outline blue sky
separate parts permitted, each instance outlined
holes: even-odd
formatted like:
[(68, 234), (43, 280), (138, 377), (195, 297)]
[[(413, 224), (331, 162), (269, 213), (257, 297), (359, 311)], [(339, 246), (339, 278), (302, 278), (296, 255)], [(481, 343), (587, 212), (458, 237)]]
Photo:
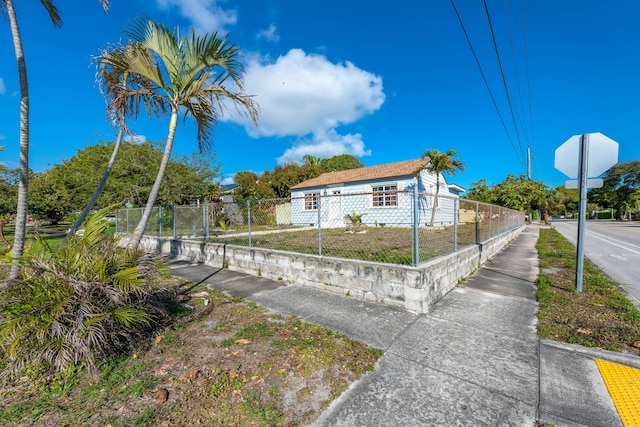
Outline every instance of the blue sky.
[[(16, 0), (28, 68), (32, 110), (30, 167), (40, 173), (90, 145), (115, 139), (116, 132), (105, 120), (105, 104), (96, 85), (91, 57), (108, 45), (119, 41), (130, 20), (143, 13), (169, 26), (203, 33), (218, 30), (241, 48), (246, 69), (246, 93), (254, 95), (261, 112), (258, 128), (239, 117), (225, 116), (215, 130), (214, 150), (226, 183), (237, 171), (250, 170), (258, 173), (284, 163), (301, 160), (306, 153), (323, 158), (345, 153), (355, 155), (367, 166), (417, 158), (427, 149), (456, 149), (467, 170), (447, 180), (466, 187), (483, 178), (490, 184), (502, 182), (508, 174), (526, 174), (526, 146), (532, 149), (531, 177), (555, 188), (567, 178), (554, 168), (554, 150), (573, 135), (600, 131), (619, 143), (619, 162), (640, 159), (640, 3), (635, 0), (528, 0), (486, 1), (511, 102), (510, 108), (482, 2), (459, 0), (455, 3), (497, 106), (496, 110), (450, 0), (377, 2), (325, 0), (321, 2), (228, 0), (113, 0), (107, 16), (97, 1), (56, 0), (64, 22), (63, 29), (54, 28), (39, 1)], [(8, 19), (3, 19), (0, 48), (0, 144), (5, 145), (0, 160), (9, 167), (18, 167), (19, 85)], [(149, 120), (143, 116), (129, 125), (141, 140), (166, 141), (168, 118)], [(195, 125), (180, 121), (176, 136), (175, 152), (185, 155), (197, 150)]]

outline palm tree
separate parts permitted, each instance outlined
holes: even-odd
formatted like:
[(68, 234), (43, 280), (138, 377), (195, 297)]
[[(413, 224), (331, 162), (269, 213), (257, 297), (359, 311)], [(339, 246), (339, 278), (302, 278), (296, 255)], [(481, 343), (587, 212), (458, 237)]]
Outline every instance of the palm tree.
[[(10, 25), (18, 68), (21, 98), (20, 105), (20, 151), (18, 197), (13, 251), (15, 257), (23, 256), (26, 231), (27, 208), (28, 198), (28, 186), (29, 164), (28, 160), (29, 148), (29, 100), (27, 70), (26, 64), (18, 22), (13, 0), (0, 0), (0, 6), (5, 6)], [(59, 28), (63, 24), (62, 20), (53, 0), (40, 0), (41, 4), (47, 11), (54, 26)], [(17, 278), (20, 267), (15, 261), (11, 266), (10, 276), (11, 280)], [(99, 0), (105, 11), (108, 11), (109, 0)]]
[[(224, 38), (219, 38), (217, 32), (198, 37), (193, 30), (188, 36), (180, 34), (178, 29), (173, 32), (159, 22), (144, 18), (135, 21), (127, 32), (131, 39), (140, 49), (112, 51), (99, 58), (115, 74), (126, 74), (141, 76), (147, 83), (134, 85), (143, 100), (151, 100), (152, 105), (161, 106), (171, 113), (168, 137), (157, 175), (140, 221), (133, 233), (128, 244), (129, 248), (136, 248), (139, 244), (158, 196), (160, 187), (170, 158), (179, 114), (183, 113), (185, 118), (190, 115), (195, 119), (198, 130), (198, 143), (201, 151), (206, 151), (211, 144), (213, 128), (226, 107), (225, 100), (230, 101), (237, 111), (246, 113), (257, 124), (257, 106), (251, 97), (241, 92), (243, 88), (243, 68), (238, 59), (239, 49)], [(237, 88), (240, 92), (233, 92), (227, 85)], [(117, 103), (112, 108), (119, 110)], [(130, 97), (123, 97), (122, 102)]]
[(457, 159), (457, 150), (450, 150), (444, 153), (436, 149), (426, 150), (421, 157), (430, 159), (425, 168), (436, 175), (436, 193), (434, 199), (430, 223), (430, 226), (433, 227), (434, 223), (436, 209), (438, 205), (438, 199), (440, 187), (440, 176), (445, 172), (455, 176), (458, 170), (463, 171), (465, 170), (465, 166), (461, 161)]
[[(161, 105), (153, 104), (154, 98), (143, 97), (147, 90), (139, 91), (134, 87), (144, 87), (151, 84), (143, 76), (131, 75), (127, 72), (123, 73), (115, 72), (108, 62), (103, 62), (99, 60), (106, 55), (112, 54), (121, 55), (126, 54), (126, 50), (139, 49), (136, 45), (130, 43), (123, 47), (119, 46), (110, 50), (103, 50), (102, 54), (96, 57), (98, 68), (97, 79), (103, 94), (107, 102), (107, 117), (113, 124), (118, 126), (119, 130), (112, 154), (101, 179), (92, 197), (74, 224), (70, 229), (66, 236), (72, 235), (82, 225), (101, 193), (111, 172), (121, 146), (124, 133), (130, 133), (126, 125), (125, 119), (127, 115), (134, 117), (138, 116), (141, 101), (155, 115), (166, 112)], [(135, 88), (130, 90), (127, 86), (130, 84)]]
[(303, 159), (305, 163), (305, 165), (319, 165), (321, 161), (321, 158), (308, 154), (307, 154), (303, 156)]

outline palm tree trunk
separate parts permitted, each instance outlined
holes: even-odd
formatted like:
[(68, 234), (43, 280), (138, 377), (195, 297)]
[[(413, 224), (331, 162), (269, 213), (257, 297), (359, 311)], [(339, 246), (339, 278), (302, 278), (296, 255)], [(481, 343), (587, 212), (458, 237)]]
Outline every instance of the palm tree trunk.
[[(29, 141), (29, 103), (27, 70), (17, 18), (13, 4), (13, 0), (5, 0), (5, 4), (7, 8), (7, 14), (9, 18), (18, 68), (21, 95), (20, 108), (20, 153), (19, 172), (18, 195), (14, 241), (14, 257), (19, 257), (23, 255), (26, 235), (26, 225), (28, 194), (29, 165), (28, 161)], [(20, 268), (14, 259), (11, 268), (9, 278), (13, 279), (17, 278)]]
[(171, 117), (170, 128), (164, 153), (156, 179), (152, 188), (146, 205), (140, 221), (129, 240), (127, 247), (135, 250), (139, 245), (148, 222), (153, 208), (159, 194), (160, 187), (170, 158), (177, 122), (178, 115), (177, 110), (174, 110)]
[(100, 195), (101, 194), (115, 162), (118, 152), (120, 148), (123, 135), (123, 129), (121, 128), (118, 134), (117, 138), (110, 160), (96, 189), (91, 199), (85, 207), (81, 214), (67, 234), (67, 237), (74, 234), (77, 229), (81, 226)]
[(436, 184), (436, 193), (434, 197), (433, 207), (431, 217), (430, 223), (430, 227), (434, 226), (435, 215), (438, 204), (439, 188), (440, 188), (439, 183), (439, 179), (437, 179)]
[(4, 234), (4, 230), (5, 222), (4, 220), (0, 220), (0, 238), (7, 246), (7, 250), (11, 250), (11, 244), (6, 238)]

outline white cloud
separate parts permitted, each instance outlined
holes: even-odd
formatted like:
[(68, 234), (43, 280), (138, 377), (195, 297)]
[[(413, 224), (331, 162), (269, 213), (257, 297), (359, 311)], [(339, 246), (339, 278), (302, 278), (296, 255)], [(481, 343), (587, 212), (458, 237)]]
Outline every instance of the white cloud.
[(274, 61), (267, 58), (254, 57), (249, 60), (245, 72), (245, 93), (254, 95), (260, 109), (259, 126), (255, 127), (248, 118), (235, 115), (223, 118), (243, 125), (250, 135), (257, 138), (263, 136), (287, 137), (294, 136), (300, 138), (294, 146), (286, 150), (277, 160), (280, 164), (296, 161), (300, 162), (305, 154), (326, 158), (341, 154), (351, 154), (359, 157), (372, 154), (366, 149), (361, 134), (340, 134), (335, 130), (340, 126), (352, 124), (379, 109), (385, 100), (382, 83), (382, 78), (359, 68), (351, 63), (332, 63), (324, 55), (308, 54), (299, 49), (293, 49)]
[(264, 30), (259, 31), (256, 36), (259, 39), (265, 39), (268, 41), (276, 43), (278, 42), (280, 38), (278, 34), (277, 33), (277, 28), (274, 24), (270, 24), (268, 28)]
[(233, 175), (231, 176), (227, 176), (221, 181), (221, 185), (229, 185), (234, 184), (234, 177)]
[(0, 77), (0, 95), (4, 95), (6, 92), (6, 87), (4, 81), (2, 77)]
[(144, 143), (148, 140), (147, 139), (145, 135), (126, 135), (123, 137), (124, 141), (139, 145)]
[(286, 150), (283, 155), (276, 160), (281, 165), (293, 162), (303, 163), (303, 157), (308, 154), (320, 158), (328, 158), (342, 154), (350, 154), (357, 157), (367, 156), (371, 155), (371, 150), (365, 150), (364, 143), (360, 134), (354, 134), (340, 135), (335, 130), (331, 130), (314, 134), (311, 139), (299, 141), (295, 146)]
[(217, 30), (224, 32), (228, 32), (227, 27), (237, 23), (238, 14), (235, 9), (224, 9), (218, 5), (219, 0), (156, 0), (156, 3), (160, 9), (169, 10), (177, 8), (181, 16), (191, 21), (194, 29), (197, 34), (210, 33)]
[(252, 59), (247, 66), (245, 73), (245, 92), (254, 96), (260, 107), (260, 117), (258, 129), (250, 123), (247, 118), (234, 117), (230, 120), (241, 122), (252, 136), (301, 136), (324, 131), (355, 122), (361, 118), (379, 109), (385, 98), (383, 91), (381, 77), (360, 69), (351, 63), (335, 64), (322, 55), (308, 54), (299, 49), (292, 49), (285, 55), (280, 57), (274, 62)]

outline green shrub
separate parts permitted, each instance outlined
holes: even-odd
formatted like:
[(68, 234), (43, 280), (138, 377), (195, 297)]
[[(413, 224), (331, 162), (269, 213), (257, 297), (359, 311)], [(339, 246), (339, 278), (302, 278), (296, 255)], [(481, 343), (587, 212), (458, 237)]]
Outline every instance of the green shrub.
[(134, 348), (152, 324), (164, 314), (162, 301), (169, 295), (161, 286), (163, 265), (156, 258), (140, 251), (120, 247), (115, 236), (107, 232), (109, 224), (104, 218), (106, 209), (90, 217), (81, 236), (72, 236), (54, 248), (42, 239), (39, 243), (40, 247), (21, 258), (21, 272), (18, 279), (2, 282), (0, 294), (0, 376), (5, 380), (14, 378), (29, 369), (43, 369), (59, 373), (73, 366), (85, 366), (92, 375), (96, 374), (95, 362), (107, 356), (120, 354)]

